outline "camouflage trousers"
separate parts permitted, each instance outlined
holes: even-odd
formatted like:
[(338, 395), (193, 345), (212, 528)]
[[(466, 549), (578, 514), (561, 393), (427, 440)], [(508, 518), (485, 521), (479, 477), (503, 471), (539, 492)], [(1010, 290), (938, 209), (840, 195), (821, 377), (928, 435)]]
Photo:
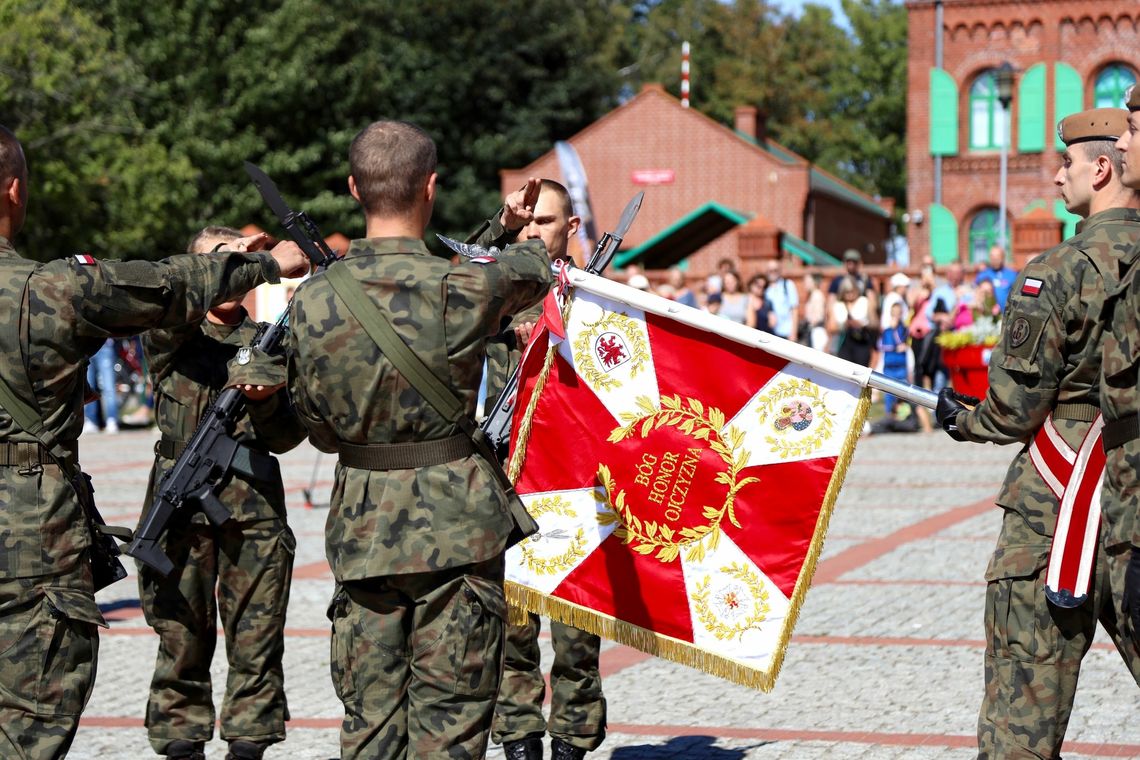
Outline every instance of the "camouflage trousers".
[(985, 616), (986, 647), (985, 662), (986, 690), (978, 721), (979, 760), (1059, 758), (1075, 695), (1082, 658), (1090, 648), (1098, 620), (1114, 642), (1134, 680), (1140, 686), (1140, 654), (1126, 632), (1121, 606), (1124, 574), (1129, 546), (1098, 547), (1096, 574), (1090, 585), (1090, 598), (1078, 608), (1064, 609), (1049, 605), (1044, 593), (1044, 578), (1051, 538), (1035, 532), (1019, 513), (1007, 509), (998, 543), (986, 574), (987, 586)]
[(540, 621), (538, 615), (531, 614), (526, 625), (508, 625), (503, 682), (496, 707), (492, 738), (495, 743), (515, 741), (548, 733), (570, 745), (591, 751), (597, 749), (605, 738), (606, 708), (599, 670), (600, 638), (559, 622), (551, 621), (551, 632), (554, 655), (550, 678), (552, 697), (549, 721), (545, 720), (542, 713), (545, 691), (538, 640)]
[(217, 527), (196, 519), (173, 529), (166, 535), (164, 548), (176, 568), (167, 579), (140, 563), (139, 572), (140, 597), (147, 622), (158, 632), (160, 640), (145, 718), (151, 746), (161, 755), (172, 740), (208, 741), (213, 736), (216, 715), (212, 699), (211, 664), (216, 647), (218, 618), (224, 633), (229, 670), (221, 713), (221, 737), (227, 740), (243, 739), (263, 743), (283, 741), (288, 711), (283, 682), (284, 627), (295, 549), (295, 538), (283, 518), (242, 522), (229, 520)]
[(341, 757), (374, 760), (447, 757), (456, 760), (476, 760), (485, 756), (501, 672), (505, 614), (503, 590), (503, 560), (501, 556), (491, 561), (433, 572), (381, 577), (340, 583), (328, 612), (332, 621), (331, 666), (333, 685), (346, 710), (341, 730)]
[(91, 694), (95, 679), (99, 640), (96, 627), (105, 623), (94, 601), (88, 563), (82, 560), (74, 572), (62, 577), (0, 580), (0, 758), (7, 760), (52, 760), (66, 756), (75, 736), (81, 713)]

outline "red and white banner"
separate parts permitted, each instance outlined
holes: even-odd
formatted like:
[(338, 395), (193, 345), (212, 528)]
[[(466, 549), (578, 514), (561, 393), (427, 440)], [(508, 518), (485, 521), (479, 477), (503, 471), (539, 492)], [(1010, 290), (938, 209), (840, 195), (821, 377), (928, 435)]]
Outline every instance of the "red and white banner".
[(788, 361), (762, 345), (818, 353), (711, 315), (575, 270), (562, 312), (564, 339), (539, 329), (525, 357), (513, 433), (510, 473), (541, 530), (507, 554), (507, 594), (512, 604), (764, 691), (773, 685), (825, 538), (828, 521), (867, 412), (869, 397), (854, 366), (819, 353), (830, 372)]
[(1071, 608), (1079, 606), (1085, 601), (1094, 571), (1101, 510), (1101, 488), (1106, 459), (1102, 441), (1104, 418), (1098, 415), (1090, 427), (1079, 449), (1074, 450), (1063, 440), (1050, 415), (1033, 440), (1029, 452), (1034, 467), (1058, 500), (1058, 517), (1046, 571), (1045, 592), (1049, 601), (1058, 607)]

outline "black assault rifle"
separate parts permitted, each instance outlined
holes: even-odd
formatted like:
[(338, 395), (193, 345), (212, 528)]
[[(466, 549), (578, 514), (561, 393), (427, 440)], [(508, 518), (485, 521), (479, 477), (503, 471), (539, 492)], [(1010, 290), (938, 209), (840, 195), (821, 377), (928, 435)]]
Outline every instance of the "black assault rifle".
[[(505, 459), (511, 433), (511, 425), (517, 399), (518, 381), (522, 363), (513, 370), (494, 406), (483, 422), (481, 427), (490, 444), (501, 459)], [(629, 202), (622, 213), (617, 226), (613, 232), (606, 232), (599, 241), (585, 268), (590, 274), (601, 274), (612, 260), (639, 211), (644, 196), (644, 192), (638, 192)]]
[[(233, 515), (217, 496), (241, 448), (232, 435), (236, 421), (245, 407), (245, 395), (237, 388), (228, 388), (222, 392), (205, 413), (197, 429), (173, 467), (160, 482), (145, 521), (125, 552), (167, 576), (173, 569), (173, 564), (157, 543), (176, 511), (197, 507), (217, 526)], [(337, 256), (327, 245), (314, 224), (304, 211), (294, 212), (285, 204), (271, 179), (252, 163), (245, 161), (245, 168), (263, 198), (278, 217), (288, 233), (319, 270), (325, 268), (336, 260)], [(252, 347), (267, 354), (278, 350), (287, 327), (289, 310), (287, 307), (274, 324), (262, 325)]]

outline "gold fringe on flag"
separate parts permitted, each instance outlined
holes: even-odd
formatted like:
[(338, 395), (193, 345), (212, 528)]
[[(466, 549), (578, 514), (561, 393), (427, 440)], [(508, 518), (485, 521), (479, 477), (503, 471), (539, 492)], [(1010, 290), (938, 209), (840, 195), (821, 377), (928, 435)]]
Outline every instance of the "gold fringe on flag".
[[(544, 594), (532, 588), (510, 581), (504, 583), (510, 623), (523, 624), (527, 612), (539, 614), (656, 656), (698, 669), (737, 684), (767, 692), (773, 688), (820, 556), (833, 510), (864, 425), (870, 406), (870, 388), (864, 387), (827, 489), (813, 536), (791, 598), (789, 612), (784, 621), (769, 668), (765, 670), (701, 649), (692, 643), (663, 635), (567, 601)], [(536, 385), (520, 433), (511, 472), (512, 481), (516, 480), (525, 456), (526, 435), (530, 432), (529, 424), (542, 386)], [(552, 353), (548, 353), (546, 365), (538, 382), (544, 384), (552, 362)]]
[[(819, 559), (834, 508), (870, 408), (871, 389), (864, 386), (827, 488), (810, 545), (796, 583), (769, 668), (764, 670), (701, 649), (692, 643), (657, 633), (511, 581), (505, 581), (508, 622), (517, 625), (526, 624), (528, 613), (536, 613), (656, 656), (701, 670), (734, 683), (767, 692), (773, 688)], [(551, 371), (558, 346), (550, 345), (520, 426), (508, 470), (510, 481), (517, 483), (526, 455), (534, 412)], [(566, 295), (562, 311), (563, 323), (567, 321), (573, 300), (573, 290)]]

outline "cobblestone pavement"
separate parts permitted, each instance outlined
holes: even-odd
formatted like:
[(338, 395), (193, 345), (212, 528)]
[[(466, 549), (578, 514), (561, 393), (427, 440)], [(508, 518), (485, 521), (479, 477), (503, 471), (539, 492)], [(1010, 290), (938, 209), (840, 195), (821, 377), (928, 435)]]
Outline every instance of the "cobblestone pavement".
[[(608, 642), (601, 657), (610, 722), (606, 744), (588, 757), (618, 760), (733, 760), (774, 758), (961, 759), (973, 757), (975, 721), (982, 690), (982, 576), (1001, 521), (992, 502), (1013, 449), (956, 444), (940, 433), (871, 436), (861, 442), (837, 506), (820, 564), (775, 689), (766, 695)], [(333, 585), (323, 552), (324, 508), (306, 508), (302, 492), (316, 473), (315, 502), (327, 501), (334, 459), (304, 445), (283, 457), (291, 523), (299, 541), (289, 609), (285, 665), (291, 719), (287, 741), (272, 748), (265, 757), (311, 760), (337, 757), (340, 708), (328, 675), (328, 625), (324, 612)], [(70, 757), (81, 759), (150, 757), (142, 719), (157, 640), (142, 620), (134, 575), (98, 595), (112, 628), (104, 633), (97, 683)], [(1140, 757), (1140, 695), (1103, 634), (1085, 659), (1077, 705), (1068, 732), (1065, 758)], [(150, 431), (131, 431), (116, 436), (88, 435), (81, 440), (84, 468), (93, 475), (101, 511), (112, 524), (134, 525), (140, 510), (154, 437)], [(218, 705), (226, 667), (220, 651), (213, 669)], [(226, 750), (217, 738), (208, 747), (208, 757), (221, 759)]]

